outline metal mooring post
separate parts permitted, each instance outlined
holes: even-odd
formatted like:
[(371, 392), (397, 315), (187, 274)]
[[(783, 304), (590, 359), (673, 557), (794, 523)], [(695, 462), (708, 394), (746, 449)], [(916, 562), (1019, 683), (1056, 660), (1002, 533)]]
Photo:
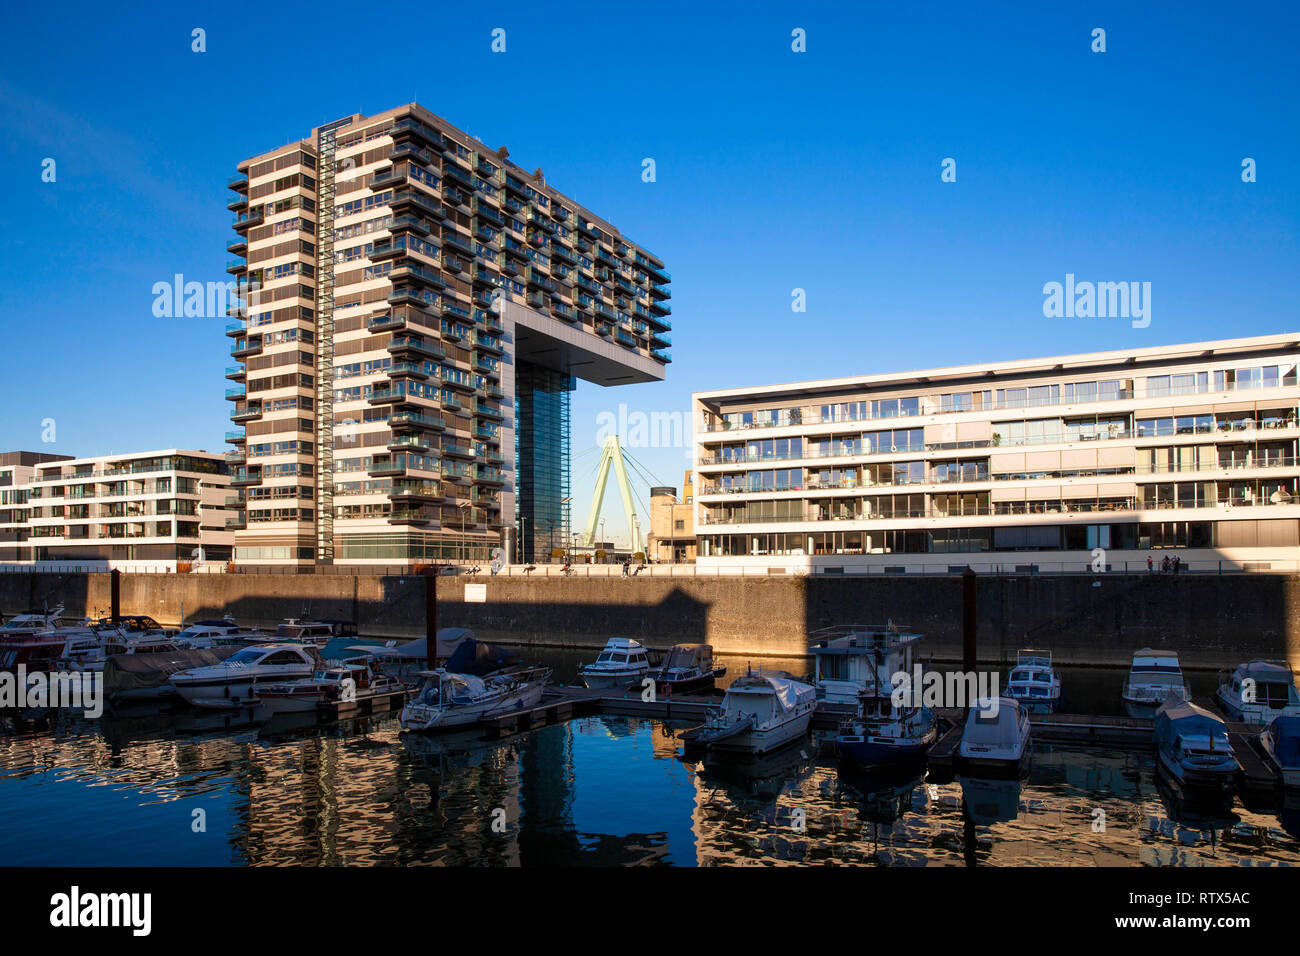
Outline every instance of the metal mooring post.
[(426, 586), (425, 592), (426, 602), (426, 655), (427, 669), (432, 670), (436, 669), (437, 645), (437, 596), (436, 589), (439, 568), (436, 564), (426, 570), (425, 574)]
[(967, 673), (974, 673), (977, 663), (977, 574), (968, 566), (962, 575), (963, 597), (963, 664)]
[(117, 621), (120, 616), (120, 578), (121, 574), (120, 569), (115, 568), (110, 570), (110, 616), (113, 621)]

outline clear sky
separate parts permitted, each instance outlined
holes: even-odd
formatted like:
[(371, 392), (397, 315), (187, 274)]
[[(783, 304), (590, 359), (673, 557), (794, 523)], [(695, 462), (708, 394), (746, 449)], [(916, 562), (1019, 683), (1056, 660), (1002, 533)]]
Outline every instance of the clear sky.
[[(1296, 3), (889, 3), (603, 4), (272, 4), (259, 13), (245, 4), (10, 6), (0, 41), (0, 172), (8, 188), (0, 212), (0, 243), (9, 266), (0, 287), (5, 350), (0, 385), (0, 446), (85, 455), (179, 446), (221, 450), (227, 429), (225, 319), (155, 318), (151, 286), (178, 273), (201, 282), (225, 280), (230, 217), (226, 184), (237, 162), (353, 112), (374, 113), (413, 99), (515, 158), (658, 254), (672, 274), (672, 361), (665, 384), (607, 389), (581, 383), (573, 402), (574, 526), (582, 523), (594, 475), (600, 413), (686, 412), (692, 390), (1297, 330), (1300, 10)], [(1080, 280), (1151, 282), (1151, 323), (1144, 329), (1117, 318), (1044, 318), (1043, 286), (1070, 273)], [(689, 461), (689, 433), (680, 447), (632, 449), (657, 479), (677, 486)], [(191, 52), (193, 28), (206, 30), (206, 53)], [(491, 52), (492, 29), (506, 30), (506, 52)], [(1257, 182), (1241, 181), (1245, 157), (1257, 161)], [(806, 313), (792, 312), (792, 290), (805, 289)], [(956, 160), (956, 182), (940, 181), (944, 159)], [(795, 28), (806, 31), (806, 53), (791, 50)], [(1094, 28), (1105, 29), (1105, 53), (1092, 52)], [(42, 443), (43, 419), (55, 420), (55, 442)], [(56, 181), (42, 182), (44, 159), (55, 159)], [(624, 526), (608, 495), (609, 532)], [(655, 182), (642, 181), (643, 159), (655, 160)]]

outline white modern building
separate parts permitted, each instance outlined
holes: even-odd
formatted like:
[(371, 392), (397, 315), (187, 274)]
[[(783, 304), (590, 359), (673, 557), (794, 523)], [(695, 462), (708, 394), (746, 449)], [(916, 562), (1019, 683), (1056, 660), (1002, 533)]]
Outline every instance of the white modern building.
[(156, 451), (35, 463), (22, 491), (24, 499), (27, 553), (21, 560), (43, 571), (73, 568), (174, 571), (202, 563), (223, 565), (230, 560), (237, 509), (233, 506), (224, 456), (196, 450), (169, 449)]
[(1189, 570), (1297, 570), (1300, 566), (1297, 477), (1300, 335), (1289, 334), (694, 393), (695, 515), (699, 565), (814, 573), (942, 573), (970, 567), (978, 571), (1146, 570), (1148, 555), (1157, 570), (1173, 554)]

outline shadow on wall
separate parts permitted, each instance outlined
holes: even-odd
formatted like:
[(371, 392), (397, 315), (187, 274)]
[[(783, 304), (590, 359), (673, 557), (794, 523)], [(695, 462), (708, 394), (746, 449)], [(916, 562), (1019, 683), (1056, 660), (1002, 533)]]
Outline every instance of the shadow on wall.
[[(62, 602), (65, 608), (64, 619), (78, 619), (85, 616), (109, 616), (109, 591), (106, 574), (93, 576), (85, 573), (52, 574), (0, 573), (0, 609), (7, 617), (23, 611), (52, 609)], [(102, 577), (104, 587), (92, 589), (92, 581), (98, 581)]]
[[(1060, 664), (1129, 666), (1134, 651), (1144, 647), (1176, 650), (1186, 666), (1220, 668), (1257, 658), (1287, 659), (1300, 668), (1300, 578), (1283, 574), (1183, 575), (1145, 573), (1132, 575), (980, 575), (977, 583), (978, 649), (980, 660), (1010, 665), (1021, 647), (1049, 649)], [(926, 636), (921, 655), (928, 660), (960, 661), (963, 611), (961, 575), (938, 577), (814, 577), (808, 578), (807, 629), (847, 623), (882, 624), (889, 620)]]
[[(464, 578), (440, 578), (437, 627), (470, 627), (480, 639), (521, 644), (602, 645), (611, 636), (632, 637), (661, 647), (681, 642), (707, 642), (710, 605), (674, 586), (657, 600), (638, 602), (630, 600), (608, 601), (611, 582), (538, 581), (532, 589), (520, 582), (468, 580)], [(359, 602), (361, 624), (421, 635), (425, 633), (425, 581), (420, 577), (383, 578), (383, 598), (376, 602)], [(487, 599), (481, 603), (466, 600), (466, 586), (486, 584)]]

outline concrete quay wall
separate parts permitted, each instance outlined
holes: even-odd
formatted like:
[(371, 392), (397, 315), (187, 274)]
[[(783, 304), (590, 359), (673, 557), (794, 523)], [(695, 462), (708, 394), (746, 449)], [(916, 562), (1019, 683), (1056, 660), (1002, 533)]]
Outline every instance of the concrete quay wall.
[[(691, 641), (712, 643), (721, 653), (788, 657), (804, 653), (807, 632), (830, 624), (894, 622), (925, 634), (924, 657), (954, 661), (961, 657), (961, 579), (956, 576), (618, 578), (438, 577), (438, 626), (470, 626), (481, 639), (511, 643), (598, 647), (611, 635), (634, 637), (660, 647)], [(1147, 645), (1176, 649), (1192, 667), (1224, 667), (1252, 658), (1289, 659), (1300, 667), (1300, 575), (1141, 575), (982, 575), (978, 582), (979, 650), (983, 661), (1009, 661), (1021, 646), (1045, 647), (1063, 664), (1128, 666), (1133, 650)], [(355, 621), (364, 636), (408, 638), (425, 634), (425, 579), (417, 575), (121, 574), (120, 612), (146, 614), (168, 624), (233, 614), (243, 624), (272, 627), (287, 617), (343, 618)], [(0, 573), (0, 609), (6, 613), (63, 602), (66, 616), (106, 615), (111, 602), (108, 573)], [(485, 590), (484, 601), (467, 601), (467, 585)]]

